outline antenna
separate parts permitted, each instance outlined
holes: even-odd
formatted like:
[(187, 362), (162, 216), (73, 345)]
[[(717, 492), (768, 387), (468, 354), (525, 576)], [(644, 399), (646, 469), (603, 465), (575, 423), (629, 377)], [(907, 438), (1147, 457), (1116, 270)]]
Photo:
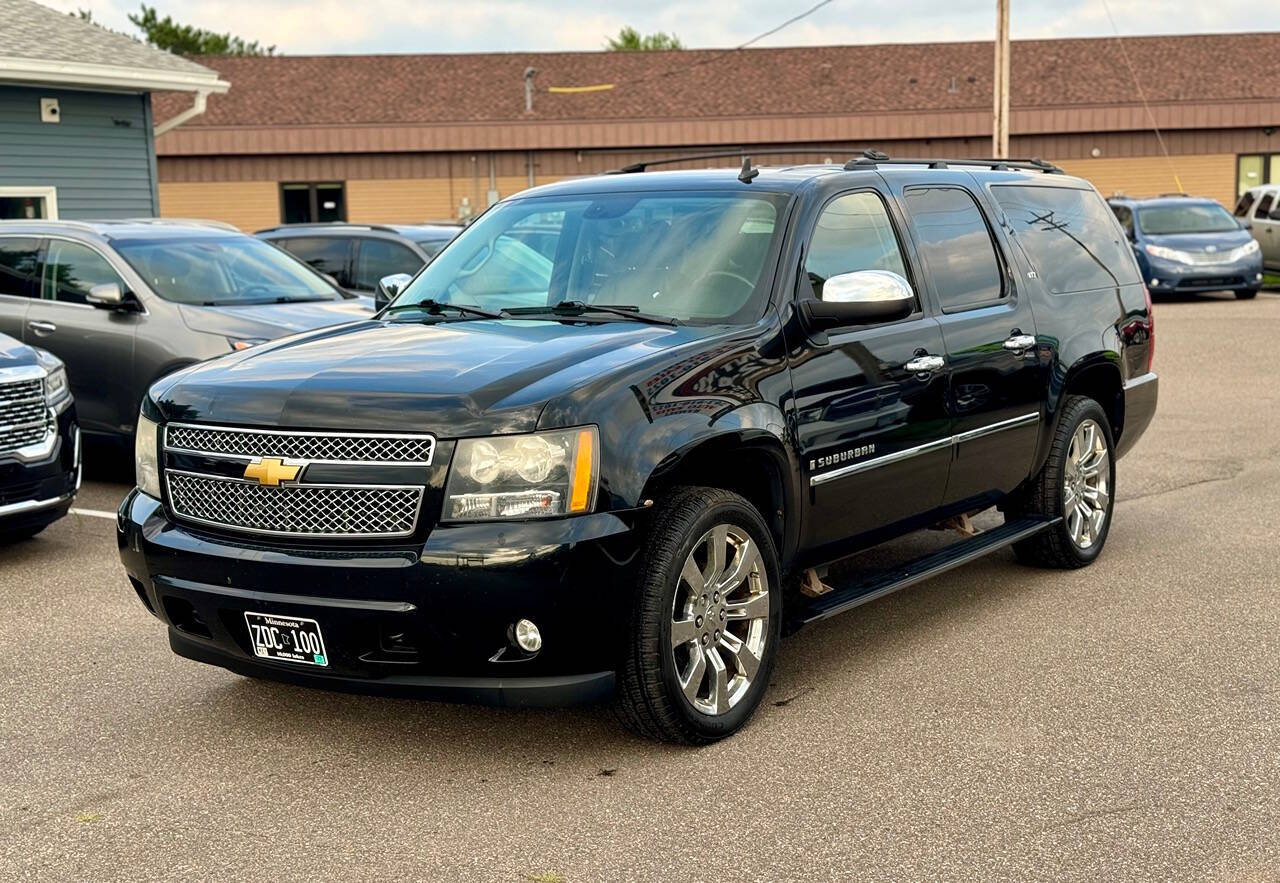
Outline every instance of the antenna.
[(744, 156), (740, 173), (737, 178), (744, 183), (751, 183), (753, 179), (759, 175), (759, 169), (752, 167), (752, 161), (750, 156)]

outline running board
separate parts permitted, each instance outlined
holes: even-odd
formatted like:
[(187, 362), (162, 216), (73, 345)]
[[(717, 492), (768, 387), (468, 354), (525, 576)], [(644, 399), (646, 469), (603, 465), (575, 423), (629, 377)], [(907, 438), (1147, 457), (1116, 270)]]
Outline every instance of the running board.
[(836, 584), (832, 592), (812, 600), (793, 621), (793, 629), (802, 625), (831, 617), (971, 562), (983, 556), (1038, 534), (1058, 524), (1062, 519), (1038, 519), (1028, 518), (1008, 523), (970, 538), (958, 541), (940, 550), (878, 575), (868, 580), (844, 585)]

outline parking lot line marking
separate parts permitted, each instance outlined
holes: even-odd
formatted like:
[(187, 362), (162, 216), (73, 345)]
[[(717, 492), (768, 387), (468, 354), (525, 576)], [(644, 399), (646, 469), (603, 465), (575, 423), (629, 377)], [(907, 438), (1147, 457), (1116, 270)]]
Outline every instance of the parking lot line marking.
[(73, 514), (99, 518), (114, 519), (118, 516), (115, 512), (91, 509), (71, 508), (70, 511)]

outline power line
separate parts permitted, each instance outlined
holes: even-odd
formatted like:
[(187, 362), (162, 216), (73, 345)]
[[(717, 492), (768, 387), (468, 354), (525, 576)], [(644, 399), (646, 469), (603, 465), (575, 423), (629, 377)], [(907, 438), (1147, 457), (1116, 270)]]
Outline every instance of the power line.
[(1160, 148), (1169, 168), (1179, 192), (1185, 192), (1160, 130), (1140, 82), (1135, 68), (1128, 54), (1116, 22), (1109, 7), (1107, 0), (1100, 0), (1112, 27), (1123, 60), (1128, 68), (1136, 90), (1139, 96)]
[(605, 91), (621, 86), (632, 86), (653, 80), (673, 76), (714, 62), (725, 56), (746, 48), (806, 18), (835, 0), (821, 0), (816, 4), (804, 11), (734, 47), (720, 51), (687, 65), (653, 73), (633, 80), (582, 86), (558, 86), (546, 87), (544, 91), (560, 94)]

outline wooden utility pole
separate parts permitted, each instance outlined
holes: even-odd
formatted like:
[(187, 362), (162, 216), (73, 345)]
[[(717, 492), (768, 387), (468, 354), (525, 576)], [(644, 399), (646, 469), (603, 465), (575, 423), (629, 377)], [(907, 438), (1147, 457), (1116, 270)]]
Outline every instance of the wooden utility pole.
[(993, 156), (997, 158), (1008, 158), (1009, 144), (1010, 39), (1010, 0), (997, 0), (997, 31), (995, 45), (994, 76), (993, 151)]

